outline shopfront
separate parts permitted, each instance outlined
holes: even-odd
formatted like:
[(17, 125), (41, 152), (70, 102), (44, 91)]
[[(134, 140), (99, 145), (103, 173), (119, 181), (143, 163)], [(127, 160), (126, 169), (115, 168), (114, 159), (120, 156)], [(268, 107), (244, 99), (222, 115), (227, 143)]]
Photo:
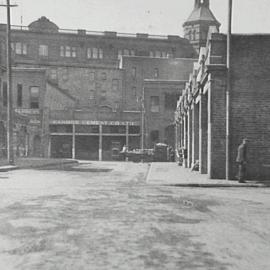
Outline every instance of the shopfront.
[(70, 158), (88, 160), (118, 160), (121, 149), (125, 145), (130, 149), (139, 148), (141, 135), (139, 123), (127, 121), (95, 121), (73, 120), (72, 121), (52, 120), (50, 124), (49, 156), (55, 158)]

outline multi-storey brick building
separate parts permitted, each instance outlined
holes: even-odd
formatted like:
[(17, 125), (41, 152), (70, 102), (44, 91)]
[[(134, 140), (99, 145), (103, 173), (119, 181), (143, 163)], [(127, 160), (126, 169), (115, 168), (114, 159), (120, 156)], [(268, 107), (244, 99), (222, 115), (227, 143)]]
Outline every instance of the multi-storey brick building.
[[(228, 107), (226, 100), (227, 75), (226, 62), (226, 35), (215, 33), (210, 36), (206, 49), (201, 49), (201, 55), (197, 65), (194, 69), (191, 78), (178, 102), (177, 115), (176, 119), (178, 124), (178, 142), (182, 147), (187, 149), (187, 166), (190, 167), (199, 159), (201, 173), (207, 173), (210, 178), (225, 178), (226, 168), (226, 160), (229, 160), (229, 178), (234, 179), (237, 173), (236, 159), (238, 146), (246, 136), (250, 141), (248, 148), (248, 178), (252, 179), (269, 178), (270, 151), (269, 132), (270, 98), (268, 73), (270, 72), (270, 35), (257, 34), (247, 35), (233, 35), (231, 53), (231, 83)], [(226, 120), (229, 112), (229, 139), (226, 135)], [(229, 142), (229, 152), (226, 158), (226, 142)]]
[[(13, 77), (13, 95), (22, 95), (23, 101), (19, 107), (15, 102), (16, 111), (29, 119), (29, 123), (35, 126), (36, 134), (32, 132), (26, 132), (34, 136), (31, 140), (36, 143), (35, 150), (31, 149), (27, 153), (47, 156), (100, 159), (112, 159), (112, 148), (120, 148), (124, 143), (134, 147), (139, 147), (141, 138), (141, 107), (139, 101), (153, 97), (153, 93), (149, 97), (148, 92), (157, 90), (161, 99), (170, 87), (175, 95), (183, 81), (187, 80), (192, 64), (197, 53), (188, 39), (177, 36), (155, 36), (142, 33), (132, 34), (127, 34), (112, 32), (94, 32), (83, 30), (63, 30), (44, 16), (26, 27), (18, 26), (12, 26), (12, 57), (14, 70)], [(5, 67), (6, 48), (5, 39), (5, 25), (0, 25), (0, 64)], [(159, 125), (160, 139), (165, 140), (164, 130), (167, 126)], [(208, 19), (204, 15), (203, 20), (196, 21), (196, 28), (199, 23), (205, 24)], [(21, 69), (24, 75), (17, 76), (14, 68)], [(3, 74), (1, 92), (3, 97), (5, 79)], [(210, 8), (204, 3), (200, 3), (204, 11)], [(195, 39), (203, 39), (200, 34)], [(157, 121), (162, 121), (161, 114)], [(146, 119), (150, 112), (146, 111)], [(209, 21), (213, 21), (212, 16)], [(34, 78), (29, 79), (29, 75)]]

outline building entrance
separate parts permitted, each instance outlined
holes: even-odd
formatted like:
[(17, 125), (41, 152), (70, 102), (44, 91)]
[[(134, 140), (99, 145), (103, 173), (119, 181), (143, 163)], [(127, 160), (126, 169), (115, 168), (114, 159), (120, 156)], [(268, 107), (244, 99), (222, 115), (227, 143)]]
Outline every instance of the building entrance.
[(78, 134), (75, 138), (75, 157), (76, 159), (91, 160), (98, 160), (99, 156), (99, 137), (97, 136), (89, 136), (83, 135), (85, 136), (78, 136)]
[(56, 158), (72, 158), (72, 136), (67, 136), (61, 135), (63, 136), (51, 136), (51, 157)]

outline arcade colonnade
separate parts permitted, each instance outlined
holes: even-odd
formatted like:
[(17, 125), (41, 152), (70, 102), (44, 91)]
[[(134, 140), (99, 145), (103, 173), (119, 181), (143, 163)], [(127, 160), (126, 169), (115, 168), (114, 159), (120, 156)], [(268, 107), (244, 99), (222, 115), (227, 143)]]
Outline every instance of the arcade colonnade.
[(175, 117), (176, 129), (176, 147), (182, 149), (182, 153), (184, 153), (183, 166), (187, 168), (192, 168), (195, 163), (199, 163), (199, 172), (202, 174), (207, 174), (210, 179), (226, 179), (226, 67), (223, 65), (207, 65), (200, 59), (198, 63), (194, 64), (194, 68), (189, 80), (178, 101)]

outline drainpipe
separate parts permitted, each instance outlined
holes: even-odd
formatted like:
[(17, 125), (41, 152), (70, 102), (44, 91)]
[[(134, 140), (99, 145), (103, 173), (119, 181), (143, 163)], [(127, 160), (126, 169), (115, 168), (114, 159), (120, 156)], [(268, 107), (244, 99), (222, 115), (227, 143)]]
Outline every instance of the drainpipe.
[(227, 43), (227, 79), (226, 100), (226, 180), (229, 180), (230, 176), (230, 134), (230, 102), (231, 82), (231, 36), (232, 16), (232, 0), (228, 0), (228, 22)]

